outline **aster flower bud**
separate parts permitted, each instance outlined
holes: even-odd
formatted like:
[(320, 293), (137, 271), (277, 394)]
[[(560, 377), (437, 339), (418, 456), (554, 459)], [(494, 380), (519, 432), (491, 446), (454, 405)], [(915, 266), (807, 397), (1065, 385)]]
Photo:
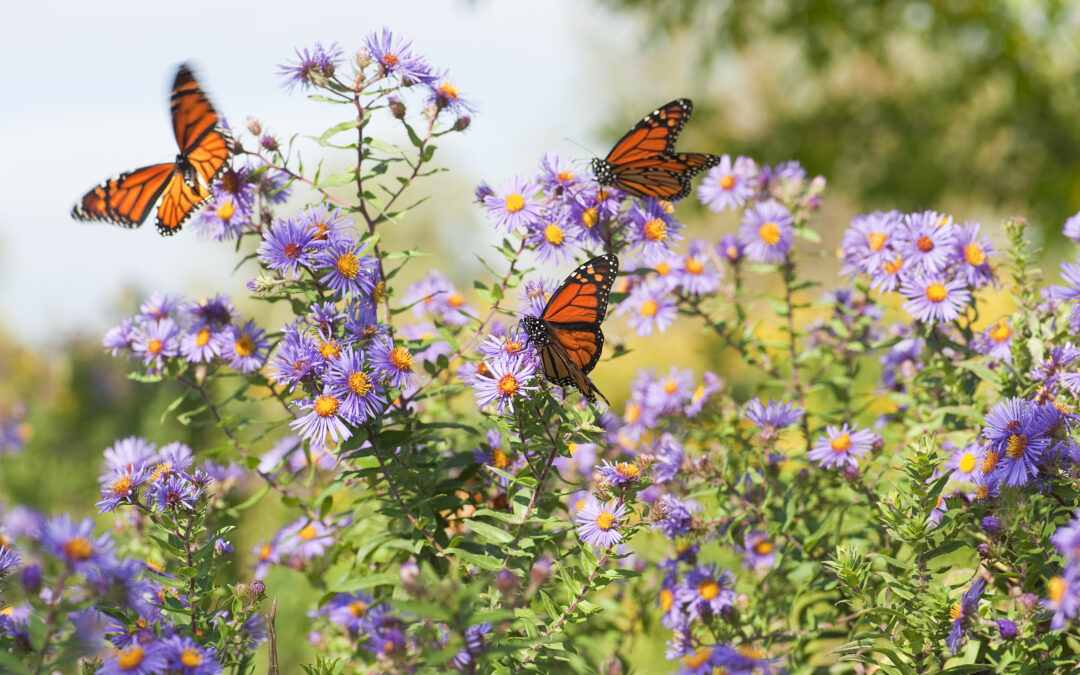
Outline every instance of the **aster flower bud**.
[(374, 58), (371, 49), (366, 46), (363, 46), (356, 51), (355, 58), (356, 65), (360, 68), (366, 68), (371, 63)]
[(842, 471), (842, 475), (844, 479), (850, 482), (854, 482), (858, 479), (859, 475), (857, 466), (846, 463)]
[(245, 583), (241, 582), (234, 585), (233, 590), (236, 596), (240, 598), (246, 598), (250, 592), (250, 586)]
[(545, 556), (536, 561), (530, 570), (529, 580), (530, 579), (529, 593), (530, 594), (545, 583), (550, 577), (552, 562), (549, 558)]
[(990, 515), (983, 518), (981, 522), (981, 527), (983, 531), (993, 536), (1000, 533), (1003, 525), (1001, 520), (995, 516)]
[(1039, 599), (1034, 593), (1023, 593), (1018, 599), (1018, 604), (1026, 611), (1030, 612), (1039, 606)]
[(871, 449), (873, 452), (877, 452), (883, 449), (884, 445), (884, 441), (883, 437), (879, 434), (874, 434), (874, 435), (871, 441)]
[(233, 545), (227, 540), (221, 538), (217, 538), (214, 543), (215, 554), (219, 556), (225, 555), (232, 552), (234, 549)]
[(398, 97), (390, 97), (388, 106), (392, 116), (398, 119), (404, 119), (406, 112), (406, 107), (403, 101)]
[(991, 546), (986, 542), (982, 542), (977, 546), (977, 550), (981, 558), (990, 558), (993, 552)]
[(36, 595), (41, 589), (42, 571), (41, 566), (35, 563), (26, 566), (22, 569), (20, 579), (22, 585), (28, 594), (32, 594)]
[(423, 115), (426, 120), (431, 121), (435, 120), (438, 115), (439, 111), (438, 106), (433, 102), (432, 102), (425, 105), (423, 111)]
[(246, 118), (246, 125), (248, 130), (252, 135), (256, 136), (260, 136), (262, 133), (262, 129), (261, 124), (258, 120), (250, 116)]
[(495, 575), (495, 585), (498, 590), (505, 595), (510, 593), (518, 587), (519, 581), (517, 577), (510, 570), (503, 568)]
[(1018, 632), (1018, 628), (1015, 622), (1007, 619), (996, 620), (1002, 640), (1011, 640), (1015, 638)]
[(453, 127), (454, 130), (459, 132), (464, 131), (470, 126), (471, 122), (471, 117), (468, 115), (463, 115), (456, 120), (455, 121)]
[(260, 139), (260, 145), (266, 150), (270, 152), (277, 152), (280, 147), (276, 138), (269, 134), (265, 134)]
[(256, 579), (250, 584), (249, 591), (253, 600), (261, 599), (266, 590), (265, 582), (260, 579)]
[(415, 561), (410, 559), (402, 563), (399, 572), (399, 577), (405, 590), (412, 595), (420, 595), (423, 589), (418, 582), (420, 573), (420, 569)]

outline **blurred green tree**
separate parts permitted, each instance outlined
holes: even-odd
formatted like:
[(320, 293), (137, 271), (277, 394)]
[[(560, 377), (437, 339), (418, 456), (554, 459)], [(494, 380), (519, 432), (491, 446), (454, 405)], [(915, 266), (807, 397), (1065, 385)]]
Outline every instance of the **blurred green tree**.
[(853, 197), (860, 208), (931, 209), (956, 198), (1002, 211), (1019, 210), (1053, 230), (1080, 207), (1080, 40), (1080, 14), (1075, 3), (1061, 0), (958, 0), (931, 2), (916, 0), (602, 0), (606, 4), (639, 15), (652, 37), (678, 52), (700, 54), (695, 73), (709, 98), (697, 100), (699, 124), (711, 125), (713, 147), (725, 152), (750, 154), (768, 163), (797, 158), (812, 172), (824, 174)]

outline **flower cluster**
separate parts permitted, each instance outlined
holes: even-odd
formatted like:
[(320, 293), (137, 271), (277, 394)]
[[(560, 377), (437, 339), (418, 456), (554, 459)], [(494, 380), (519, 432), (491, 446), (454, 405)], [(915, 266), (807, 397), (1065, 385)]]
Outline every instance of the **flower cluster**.
[(289, 176), (273, 169), (234, 165), (225, 169), (211, 187), (212, 198), (195, 218), (193, 226), (199, 236), (216, 241), (230, 241), (238, 238), (247, 232), (259, 232), (263, 224), (272, 221), (272, 207), (283, 203), (289, 198)]
[(161, 511), (167, 509), (191, 512), (213, 479), (207, 472), (199, 468), (189, 471), (194, 461), (191, 448), (177, 441), (158, 449), (152, 444), (138, 437), (130, 437), (119, 441), (105, 451), (105, 460), (99, 480), (101, 487), (101, 500), (96, 505), (100, 513), (111, 511), (124, 504), (134, 505), (144, 509)]

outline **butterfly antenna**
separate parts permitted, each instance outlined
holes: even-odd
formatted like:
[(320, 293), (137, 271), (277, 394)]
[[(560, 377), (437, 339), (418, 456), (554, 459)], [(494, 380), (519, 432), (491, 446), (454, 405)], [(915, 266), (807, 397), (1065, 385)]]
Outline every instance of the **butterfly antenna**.
[(568, 137), (564, 137), (564, 141), (566, 141), (582, 149), (591, 156), (597, 156), (597, 154), (589, 148), (579, 143), (575, 140)]

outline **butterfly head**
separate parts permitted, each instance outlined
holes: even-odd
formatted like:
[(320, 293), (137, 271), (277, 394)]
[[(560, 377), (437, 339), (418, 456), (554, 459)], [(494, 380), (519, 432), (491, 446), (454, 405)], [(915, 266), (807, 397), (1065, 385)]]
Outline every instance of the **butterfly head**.
[(539, 318), (531, 316), (524, 316), (520, 321), (520, 325), (529, 337), (534, 346), (541, 347), (547, 343), (547, 331), (543, 321)]
[(612, 170), (611, 166), (606, 160), (599, 158), (593, 158), (591, 162), (591, 167), (597, 182), (602, 185), (609, 185), (613, 183), (615, 179)]

